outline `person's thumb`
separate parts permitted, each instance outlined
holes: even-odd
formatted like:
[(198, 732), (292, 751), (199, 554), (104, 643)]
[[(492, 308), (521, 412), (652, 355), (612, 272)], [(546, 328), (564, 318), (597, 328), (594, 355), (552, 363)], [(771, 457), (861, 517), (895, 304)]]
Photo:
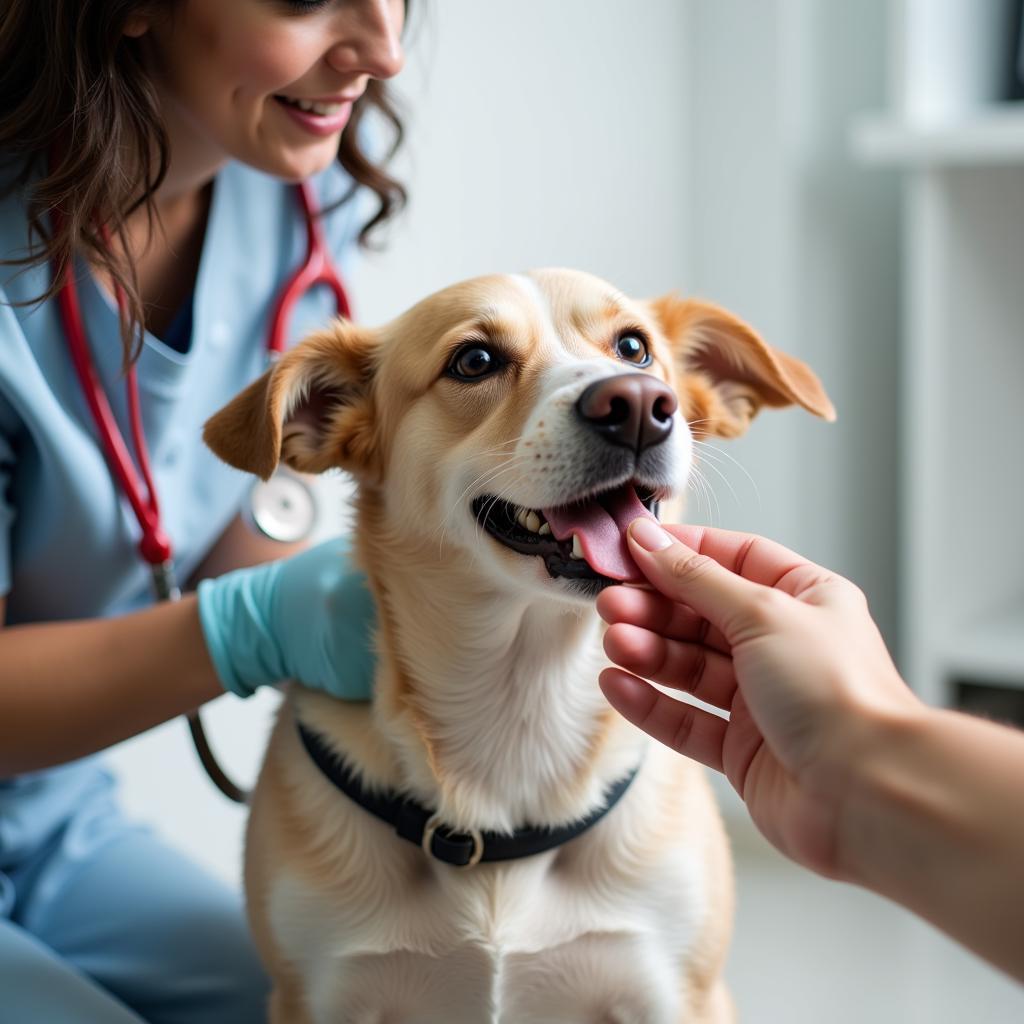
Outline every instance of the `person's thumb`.
[(733, 642), (741, 623), (746, 619), (745, 612), (751, 606), (762, 587), (730, 571), (709, 556), (698, 553), (667, 532), (653, 519), (639, 518), (630, 524), (628, 535), (630, 553), (643, 574), (656, 590), (673, 600), (685, 604), (706, 619), (723, 634), (728, 641)]

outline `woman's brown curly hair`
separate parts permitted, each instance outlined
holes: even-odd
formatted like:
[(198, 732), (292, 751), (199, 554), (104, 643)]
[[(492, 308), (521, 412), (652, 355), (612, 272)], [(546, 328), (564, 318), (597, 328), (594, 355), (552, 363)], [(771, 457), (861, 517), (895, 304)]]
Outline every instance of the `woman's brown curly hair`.
[[(155, 218), (154, 195), (168, 170), (169, 142), (160, 117), (156, 93), (143, 66), (138, 41), (124, 34), (129, 18), (178, 0), (2, 0), (0, 7), (0, 158), (15, 162), (18, 171), (5, 190), (25, 188), (32, 244), (28, 255), (16, 258), (4, 253), (3, 264), (31, 266), (47, 262), (54, 266), (53, 284), (38, 300), (51, 299), (75, 252), (82, 252), (124, 291), (128, 314), (122, 326), (125, 364), (135, 360), (141, 347), (143, 307), (133, 264), (104, 243), (99, 225), (121, 240), (120, 251), (126, 253), (126, 219), (142, 206)], [(404, 205), (406, 189), (383, 168), (403, 139), (403, 124), (383, 82), (371, 80), (340, 137), (338, 159), (356, 184), (375, 192), (379, 208), (359, 232), (360, 243)], [(382, 164), (375, 164), (360, 146), (360, 123), (374, 109), (393, 127), (392, 147)]]

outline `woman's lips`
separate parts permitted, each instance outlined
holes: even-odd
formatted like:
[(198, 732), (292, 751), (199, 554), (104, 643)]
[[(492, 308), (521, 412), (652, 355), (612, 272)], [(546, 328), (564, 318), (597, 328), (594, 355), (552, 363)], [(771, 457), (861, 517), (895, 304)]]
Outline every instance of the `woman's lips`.
[(275, 100), (283, 111), (290, 116), (293, 121), (310, 133), (319, 137), (329, 136), (343, 129), (350, 118), (353, 101), (323, 103), (322, 105), (339, 108), (329, 113), (318, 113), (312, 110), (304, 110), (283, 97), (275, 96)]

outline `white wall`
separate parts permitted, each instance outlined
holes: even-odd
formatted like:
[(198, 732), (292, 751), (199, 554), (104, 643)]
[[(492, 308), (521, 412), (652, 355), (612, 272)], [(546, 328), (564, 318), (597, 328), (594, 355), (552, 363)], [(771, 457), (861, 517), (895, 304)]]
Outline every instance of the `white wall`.
[(402, 92), (409, 98), (411, 146), (402, 166), (413, 200), (384, 257), (367, 261), (357, 289), (360, 318), (373, 323), (389, 319), (419, 298), (454, 281), (479, 274), (564, 264), (605, 276), (627, 292), (643, 294), (685, 286), (687, 265), (688, 149), (685, 5), (677, 0), (523, 0), (514, 4), (475, 0), (428, 1), (413, 37), (415, 65), (403, 73)]
[(838, 423), (827, 426), (799, 410), (763, 413), (746, 438), (723, 448), (743, 469), (723, 465), (729, 483), (718, 481), (715, 508), (702, 510), (714, 524), (767, 534), (856, 580), (866, 590), (874, 612), (890, 642), (896, 640), (897, 482), (897, 384), (899, 361), (899, 190), (896, 176), (855, 165), (847, 141), (852, 115), (885, 106), (887, 0), (691, 0), (690, 46), (692, 153), (691, 281), (693, 289), (730, 307), (758, 328), (771, 343), (805, 360), (819, 374), (838, 411)]
[[(514, 4), (459, 0), (423, 2), (400, 87), (409, 108), (409, 148), (403, 167), (413, 200), (386, 253), (366, 260), (353, 283), (357, 316), (365, 322), (383, 322), (434, 289), (471, 275), (549, 265), (575, 266), (602, 275), (627, 292), (642, 295), (687, 286), (688, 130), (685, 3), (674, 0), (521, 0)], [(112, 756), (122, 776), (125, 804), (230, 881), (238, 877), (243, 811), (221, 798), (200, 772), (182, 719), (120, 746)], [(226, 696), (205, 712), (217, 753), (234, 776), (252, 782), (276, 695), (262, 694), (246, 703)]]

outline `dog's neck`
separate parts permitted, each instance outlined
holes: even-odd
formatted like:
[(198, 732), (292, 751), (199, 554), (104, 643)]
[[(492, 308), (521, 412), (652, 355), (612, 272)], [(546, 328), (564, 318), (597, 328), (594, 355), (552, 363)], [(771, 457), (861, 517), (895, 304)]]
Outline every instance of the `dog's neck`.
[(506, 583), (487, 583), (481, 570), (463, 555), (431, 556), (378, 540), (367, 531), (357, 531), (360, 554), (378, 605), (380, 640), (374, 719), (379, 731), (392, 745), (399, 783), (426, 804), (438, 808), (444, 819), (463, 828), (510, 829), (526, 824), (557, 824), (576, 819), (601, 804), (606, 785), (637, 763), (643, 744), (638, 733), (613, 714), (596, 681), (603, 662), (600, 621), (593, 609), (517, 592)]

